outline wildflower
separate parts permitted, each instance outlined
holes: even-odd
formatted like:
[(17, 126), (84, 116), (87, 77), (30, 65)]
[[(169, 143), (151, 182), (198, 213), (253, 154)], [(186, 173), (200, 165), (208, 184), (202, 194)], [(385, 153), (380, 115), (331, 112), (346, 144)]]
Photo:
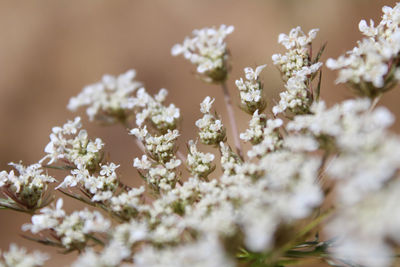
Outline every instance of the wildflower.
[(236, 173), (236, 170), (241, 163), (241, 161), (239, 157), (233, 152), (232, 151), (230, 147), (223, 142), (220, 142), (221, 161), (220, 161), (223, 172), (226, 175), (232, 175)]
[(139, 212), (143, 211), (144, 207), (142, 199), (145, 188), (142, 186), (138, 188), (131, 188), (128, 192), (124, 192), (118, 195), (111, 198), (111, 207), (112, 211), (116, 213), (121, 217), (128, 221), (136, 216)]
[(359, 24), (359, 29), (365, 37), (360, 41), (357, 42), (357, 46), (340, 57), (336, 60), (329, 58), (326, 63), (328, 68), (339, 71), (336, 83), (346, 83), (352, 86), (359, 95), (374, 98), (396, 85), (398, 81), (398, 75), (396, 75), (399, 69), (400, 35), (399, 24), (398, 17), (400, 13), (400, 6), (398, 2), (394, 8), (385, 6), (382, 10), (384, 14), (380, 23), (375, 27), (372, 19), (369, 26), (365, 20), (361, 20)]
[(130, 131), (130, 134), (135, 135), (139, 140), (143, 142), (147, 152), (148, 152), (152, 159), (158, 162), (166, 163), (167, 162), (174, 157), (175, 147), (175, 142), (179, 135), (179, 130), (172, 130), (174, 131), (168, 130), (166, 134), (155, 136), (151, 135), (147, 130), (146, 126), (142, 128), (135, 128)]
[[(205, 266), (214, 267), (225, 266), (227, 267), (234, 266), (233, 262), (228, 258), (219, 242), (217, 237), (210, 235), (190, 244), (160, 250), (152, 247), (148, 247), (135, 255), (134, 258), (135, 265), (140, 266), (152, 266), (156, 267), (167, 266), (174, 266), (181, 267), (190, 265), (195, 266)], [(156, 257), (153, 255), (159, 255)]]
[(285, 55), (278, 54), (274, 54), (272, 57), (273, 62), (278, 68), (281, 72), (283, 80), (287, 81), (289, 78), (293, 77), (295, 73), (299, 71), (304, 67), (311, 65), (309, 51), (309, 46), (315, 38), (318, 31), (318, 29), (313, 29), (309, 31), (308, 36), (303, 32), (300, 27), (297, 27), (292, 29), (288, 35), (281, 33), (278, 39), (278, 43), (283, 44), (288, 51)]
[(110, 164), (101, 165), (101, 169), (99, 175), (92, 175), (87, 169), (83, 168), (78, 168), (71, 171), (71, 175), (68, 175), (61, 184), (57, 186), (56, 189), (60, 188), (64, 188), (79, 187), (79, 189), (85, 191), (86, 195), (90, 196), (92, 201), (101, 202), (107, 200), (111, 198), (118, 185), (117, 173), (114, 171), (120, 166), (113, 163), (108, 163)]
[(228, 68), (228, 53), (224, 39), (233, 32), (234, 28), (233, 26), (222, 25), (218, 28), (214, 27), (210, 28), (205, 28), (198, 30), (193, 30), (193, 38), (186, 37), (183, 44), (177, 44), (173, 46), (171, 52), (173, 56), (182, 54), (187, 59), (197, 66), (197, 72), (205, 76), (205, 80), (208, 82), (212, 82), (217, 83), (224, 82), (227, 76)]
[(148, 94), (144, 88), (140, 88), (137, 93), (135, 98), (131, 98), (129, 102), (129, 106), (136, 108), (140, 111), (136, 115), (136, 124), (141, 128), (146, 121), (150, 121), (152, 126), (153, 126), (162, 133), (166, 133), (168, 130), (172, 130), (176, 129), (178, 120), (180, 117), (180, 110), (173, 103), (168, 106), (164, 106), (163, 103), (165, 100), (168, 93), (167, 89), (161, 89), (158, 94), (153, 97)]
[(18, 247), (16, 244), (11, 244), (8, 251), (2, 253), (2, 259), (0, 259), (0, 266), (9, 267), (38, 267), (43, 266), (48, 259), (48, 255), (37, 251), (28, 254), (25, 248)]
[(39, 162), (42, 162), (49, 158), (48, 164), (52, 164), (58, 160), (62, 160), (68, 162), (66, 167), (71, 168), (77, 167), (80, 168), (85, 168), (91, 171), (97, 170), (103, 157), (102, 148), (104, 144), (100, 138), (97, 138), (93, 141), (88, 138), (87, 130), (81, 129), (81, 121), (80, 117), (76, 117), (73, 121), (69, 121), (61, 127), (53, 127), (52, 132), (50, 135), (50, 141), (45, 148), (46, 156)]
[(37, 233), (46, 230), (51, 230), (54, 234), (50, 240), (54, 239), (53, 243), (63, 246), (68, 249), (76, 249), (81, 250), (90, 239), (91, 234), (102, 233), (107, 231), (111, 225), (109, 221), (104, 218), (98, 211), (91, 212), (86, 209), (81, 211), (75, 211), (69, 215), (66, 215), (65, 211), (62, 209), (63, 203), (62, 199), (59, 199), (55, 208), (53, 209), (48, 208), (42, 209), (40, 214), (32, 216), (32, 224), (26, 224), (21, 228), (25, 231), (29, 230), (33, 233)]
[(259, 79), (259, 75), (266, 65), (262, 65), (253, 70), (252, 68), (248, 67), (244, 69), (245, 74), (247, 80), (245, 81), (241, 78), (235, 82), (240, 92), (241, 103), (242, 105), (242, 109), (251, 114), (255, 112), (255, 110), (259, 110), (261, 112), (265, 107), (265, 102), (262, 95), (263, 86)]
[(225, 128), (220, 120), (216, 118), (210, 112), (211, 106), (214, 101), (208, 95), (200, 105), (201, 107), (201, 112), (204, 114), (202, 118), (196, 121), (196, 125), (199, 129), (199, 133), (200, 141), (205, 144), (210, 145), (214, 145), (219, 144), (219, 142), (224, 140), (226, 136), (226, 132)]
[(50, 195), (46, 194), (47, 193), (48, 184), (56, 181), (55, 178), (43, 173), (42, 165), (36, 163), (26, 167), (21, 164), (13, 163), (8, 164), (12, 166), (17, 170), (18, 174), (17, 176), (12, 169), (9, 173), (5, 171), (0, 172), (0, 185), (1, 191), (8, 199), (0, 201), (0, 206), (7, 208), (11, 208), (16, 210), (30, 212), (48, 205), (51, 201)]
[(106, 246), (100, 254), (95, 252), (94, 250), (90, 248), (86, 249), (72, 265), (74, 267), (82, 267), (80, 266), (89, 267), (116, 267), (120, 265), (124, 259), (128, 259), (131, 253), (130, 249), (118, 242), (112, 242)]
[(215, 165), (212, 165), (212, 161), (214, 160), (214, 155), (210, 153), (203, 153), (198, 151), (196, 145), (196, 143), (191, 140), (190, 140), (188, 144), (189, 149), (189, 153), (187, 157), (187, 163), (192, 174), (193, 175), (199, 175), (197, 176), (202, 177), (206, 178), (215, 168)]
[(250, 158), (255, 157), (261, 157), (265, 156), (269, 152), (274, 151), (278, 149), (282, 146), (282, 138), (279, 132), (279, 128), (283, 125), (283, 121), (280, 119), (270, 119), (266, 121), (266, 127), (263, 128), (262, 133), (262, 137), (258, 137), (263, 139), (251, 148), (247, 153)]
[(71, 98), (68, 105), (68, 109), (75, 111), (82, 106), (88, 106), (86, 112), (90, 120), (94, 120), (95, 119), (108, 122), (125, 121), (132, 112), (132, 110), (129, 104), (129, 100), (132, 95), (141, 85), (141, 83), (134, 80), (136, 74), (136, 70), (130, 70), (116, 77), (111, 75), (104, 75), (100, 82), (86, 86), (78, 96)]
[(279, 104), (273, 107), (273, 113), (276, 115), (287, 110), (295, 114), (303, 114), (309, 112), (309, 108), (314, 99), (313, 91), (309, 87), (309, 85), (314, 78), (316, 74), (322, 66), (322, 63), (318, 62), (318, 54), (315, 59), (311, 59), (310, 51), (309, 51), (312, 41), (316, 36), (318, 29), (312, 29), (307, 35), (303, 33), (300, 27), (296, 27), (290, 31), (289, 35), (283, 34), (283, 33), (279, 35), (278, 42), (285, 46), (288, 51), (285, 55), (275, 54), (272, 57), (273, 62), (281, 72), (283, 80), (286, 81), (286, 91), (280, 93), (280, 99)]
[(263, 138), (263, 131), (266, 126), (266, 118), (265, 114), (259, 114), (259, 110), (256, 110), (253, 115), (252, 119), (250, 121), (249, 126), (250, 128), (246, 130), (246, 132), (240, 134), (240, 138), (245, 141), (249, 141), (253, 144), (257, 144), (261, 142)]

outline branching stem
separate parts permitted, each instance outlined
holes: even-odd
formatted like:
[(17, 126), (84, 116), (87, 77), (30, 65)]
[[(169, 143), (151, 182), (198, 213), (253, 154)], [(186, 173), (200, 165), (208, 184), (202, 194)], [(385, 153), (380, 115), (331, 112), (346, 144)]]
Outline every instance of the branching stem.
[(234, 142), (238, 156), (243, 160), (242, 150), (240, 140), (239, 138), (239, 134), (233, 109), (232, 103), (228, 88), (227, 87), (226, 82), (221, 83), (224, 95), (224, 99), (228, 115), (231, 128)]

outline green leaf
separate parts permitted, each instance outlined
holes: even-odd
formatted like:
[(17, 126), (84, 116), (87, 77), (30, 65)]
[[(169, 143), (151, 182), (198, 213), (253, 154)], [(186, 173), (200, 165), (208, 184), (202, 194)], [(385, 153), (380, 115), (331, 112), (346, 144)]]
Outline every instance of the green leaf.
[(319, 102), (320, 92), (322, 77), (322, 70), (320, 70), (318, 85), (317, 84), (316, 92), (315, 101), (318, 102)]

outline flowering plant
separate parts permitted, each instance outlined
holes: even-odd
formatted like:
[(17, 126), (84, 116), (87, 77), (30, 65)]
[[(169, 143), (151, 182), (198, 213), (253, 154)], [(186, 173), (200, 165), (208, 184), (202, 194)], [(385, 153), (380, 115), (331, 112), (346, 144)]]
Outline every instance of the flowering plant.
[[(42, 244), (56, 247), (65, 253), (78, 251), (79, 255), (72, 266), (274, 266), (307, 265), (311, 259), (333, 266), (389, 266), (399, 264), (396, 253), (400, 242), (400, 137), (389, 130), (395, 119), (388, 109), (377, 105), (382, 94), (393, 88), (400, 79), (400, 3), (393, 8), (385, 6), (380, 24), (360, 22), (359, 27), (364, 37), (353, 49), (337, 59), (327, 59), (327, 67), (338, 71), (337, 83), (346, 83), (357, 93), (357, 97), (328, 107), (320, 97), (323, 64), (321, 60), (325, 44), (314, 54), (312, 48), (319, 29), (313, 29), (306, 33), (299, 27), (279, 36), (278, 41), (286, 49), (285, 53), (272, 55), (273, 62), (280, 72), (285, 88), (273, 106), (263, 93), (262, 71), (266, 69), (266, 65), (244, 68), (244, 77), (235, 81), (241, 109), (250, 115), (248, 129), (239, 133), (227, 81), (230, 71), (229, 53), (226, 38), (234, 32), (234, 27), (224, 25), (196, 30), (180, 44), (175, 45), (171, 51), (172, 55), (182, 55), (196, 66), (197, 75), (206, 82), (220, 85), (224, 96), (228, 118), (221, 117), (213, 107), (214, 99), (207, 95), (200, 104), (201, 117), (195, 122), (199, 136), (188, 140), (186, 150), (176, 145), (180, 135), (180, 109), (173, 104), (166, 104), (168, 91), (164, 89), (151, 96), (136, 78), (136, 70), (130, 70), (118, 76), (105, 75), (100, 82), (85, 87), (78, 96), (71, 98), (67, 108), (73, 111), (85, 106), (90, 120), (111, 124), (122, 124), (144, 155), (133, 159), (133, 166), (145, 184), (136, 188), (123, 184), (118, 174), (119, 164), (108, 161), (103, 140), (90, 137), (78, 117), (52, 129), (44, 157), (31, 166), (9, 163), (18, 171), (0, 171), (1, 207), (29, 214), (32, 221), (21, 226), (27, 238)], [(43, 266), (48, 256), (37, 252), (30, 254), (12, 244), (10, 250), (1, 254), (0, 266)], [(54, 190), (83, 203), (89, 207), (68, 214), (63, 208), (62, 197), (53, 203)], [(59, 174), (58, 179), (47, 174), (46, 169), (55, 169)], [(201, 152), (205, 145), (215, 152)], [(219, 177), (213, 173), (216, 169), (223, 171)], [(242, 143), (249, 143), (246, 152)]]

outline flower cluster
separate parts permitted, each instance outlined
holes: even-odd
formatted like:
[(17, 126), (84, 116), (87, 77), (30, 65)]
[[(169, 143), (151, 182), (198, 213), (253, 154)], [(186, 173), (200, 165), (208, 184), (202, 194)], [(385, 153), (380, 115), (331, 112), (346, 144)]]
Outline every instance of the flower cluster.
[(43, 162), (48, 159), (49, 159), (48, 165), (60, 160), (70, 168), (85, 168), (91, 171), (96, 171), (101, 161), (102, 161), (103, 155), (102, 149), (104, 144), (100, 138), (96, 138), (94, 141), (89, 139), (87, 131), (83, 129), (79, 129), (82, 127), (80, 117), (76, 117), (73, 121), (69, 121), (61, 127), (53, 127), (52, 132), (50, 135), (50, 141), (45, 148), (46, 156), (40, 161)]
[(193, 38), (186, 37), (183, 44), (177, 44), (172, 48), (171, 52), (174, 56), (182, 54), (187, 59), (197, 66), (197, 72), (205, 76), (206, 81), (213, 82), (221, 82), (225, 81), (227, 75), (228, 69), (227, 61), (228, 57), (228, 53), (224, 39), (235, 30), (233, 26), (222, 25), (218, 28), (205, 28), (193, 31)]
[(3, 256), (0, 260), (0, 266), (3, 267), (39, 267), (43, 266), (48, 259), (47, 255), (37, 251), (28, 254), (25, 248), (21, 248), (14, 244), (11, 244), (9, 250), (2, 253), (0, 251), (0, 256)]
[(241, 99), (242, 109), (251, 114), (257, 110), (262, 111), (265, 107), (266, 103), (262, 95), (263, 87), (259, 79), (259, 76), (261, 72), (267, 65), (262, 65), (253, 70), (250, 66), (244, 69), (246, 81), (241, 78), (235, 82), (236, 85), (239, 90)]
[(399, 27), (400, 5), (398, 2), (394, 8), (386, 6), (382, 8), (383, 14), (382, 19), (379, 24), (375, 27), (372, 19), (369, 26), (365, 20), (361, 20), (359, 24), (359, 29), (365, 37), (356, 44), (358, 45), (336, 60), (330, 58), (326, 63), (328, 68), (340, 71), (336, 83), (348, 83), (355, 89), (358, 94), (373, 98), (392, 88), (400, 78), (400, 60), (399, 56), (400, 48), (400, 32)]
[(187, 163), (189, 168), (192, 175), (197, 175), (197, 176), (206, 178), (215, 168), (215, 165), (211, 164), (214, 159), (214, 154), (208, 153), (203, 153), (198, 151), (196, 145), (196, 143), (191, 140), (188, 143), (189, 153), (187, 157)]
[(130, 99), (132, 95), (141, 85), (141, 83), (134, 80), (136, 74), (136, 70), (130, 70), (116, 77), (111, 75), (104, 75), (100, 82), (86, 86), (78, 96), (71, 98), (68, 105), (68, 109), (75, 111), (82, 106), (88, 106), (86, 112), (90, 119), (91, 120), (97, 119), (102, 121), (111, 122), (116, 120), (123, 121), (132, 113), (130, 104)]
[(58, 185), (56, 189), (62, 188), (66, 188), (79, 187), (79, 189), (84, 191), (86, 195), (90, 197), (92, 201), (97, 202), (104, 201), (110, 199), (114, 192), (118, 186), (118, 182), (117, 175), (115, 171), (119, 166), (113, 163), (108, 163), (110, 164), (101, 165), (101, 169), (99, 175), (92, 175), (87, 169), (83, 168), (78, 168), (71, 171), (71, 175), (66, 176), (63, 182)]
[[(312, 89), (312, 83), (323, 65), (318, 61), (323, 51), (323, 47), (313, 59), (311, 44), (318, 30), (311, 30), (306, 36), (298, 26), (287, 35), (281, 34), (278, 41), (288, 49), (286, 54), (273, 56), (274, 63), (280, 70), (287, 90), (280, 94), (280, 103), (272, 108), (273, 117), (269, 118), (263, 111), (265, 107), (259, 75), (265, 65), (253, 69), (245, 68), (246, 82), (241, 79), (236, 82), (245, 111), (252, 114), (248, 129), (240, 135), (240, 139), (247, 142), (247, 157), (242, 157), (239, 136), (235, 145), (237, 153), (233, 152), (221, 121), (211, 110), (214, 99), (207, 96), (199, 106), (203, 117), (196, 121), (200, 142), (188, 141), (186, 157), (178, 149), (180, 111), (175, 105), (163, 106), (168, 91), (163, 89), (153, 97), (142, 88), (133, 96), (132, 74), (124, 74), (103, 88), (131, 88), (114, 110), (123, 110), (124, 116), (120, 122), (129, 127), (128, 114), (136, 115), (137, 127), (129, 131), (140, 143), (143, 155), (133, 160), (133, 165), (146, 183), (139, 187), (130, 187), (122, 183), (116, 174), (117, 164), (102, 162), (102, 140), (90, 141), (78, 118), (60, 127), (54, 127), (42, 161), (49, 160), (48, 165), (35, 164), (27, 167), (13, 163), (19, 174), (0, 172), (0, 186), (7, 199), (0, 202), (3, 207), (32, 213), (31, 223), (23, 225), (22, 229), (40, 237), (27, 237), (40, 243), (79, 252), (79, 256), (72, 266), (94, 267), (143, 266), (286, 266), (294, 264), (309, 264), (308, 260), (317, 259), (333, 266), (349, 266), (384, 267), (399, 264), (395, 257), (396, 247), (400, 245), (400, 175), (400, 136), (390, 131), (395, 117), (385, 108), (377, 105), (378, 98), (358, 98), (347, 100), (329, 107), (319, 96), (321, 74), (316, 91)], [(215, 28), (194, 31), (195, 37), (173, 47), (173, 54), (183, 54), (198, 66), (198, 71), (216, 82), (224, 83), (227, 74), (225, 38), (234, 28), (222, 25), (219, 30)], [(393, 54), (400, 19), (399, 4), (394, 9), (385, 7), (382, 22), (377, 27), (361, 22), (360, 27), (370, 42), (394, 45), (387, 50), (393, 60), (397, 55)], [(42, 200), (48, 184), (56, 180), (43, 172), (42, 166), (71, 171), (56, 188), (62, 193), (91, 206), (94, 210), (75, 211), (68, 215), (63, 208), (63, 200), (59, 199), (54, 206), (42, 208), (38, 214), (35, 210), (48, 204)], [(44, 257), (23, 257), (24, 251), (12, 248), (13, 253), (3, 253), (4, 263), (0, 260), (0, 266), (42, 266)], [(206, 149), (219, 149), (221, 156), (219, 162), (215, 163), (214, 153), (201, 153), (202, 145), (214, 145)], [(225, 103), (229, 106), (231, 101), (226, 84), (223, 83)], [(110, 111), (97, 108), (97, 112), (116, 118)], [(101, 107), (101, 101), (93, 98), (89, 102), (95, 107)], [(211, 177), (211, 172), (218, 168), (223, 174), (219, 177)], [(235, 118), (230, 116), (230, 128), (234, 128)], [(66, 164), (61, 166), (50, 165), (57, 161)], [(71, 193), (74, 187), (80, 194)], [(106, 215), (115, 220), (113, 225)], [(393, 69), (398, 63), (393, 61)]]
[(8, 164), (12, 166), (19, 172), (17, 176), (13, 169), (8, 173), (5, 171), (0, 172), (0, 190), (8, 199), (1, 199), (0, 206), (21, 210), (32, 211), (47, 205), (50, 200), (49, 195), (45, 196), (47, 192), (48, 184), (56, 181), (55, 178), (43, 173), (42, 165), (38, 164), (33, 164), (26, 167), (21, 164), (12, 163)]
[(146, 172), (146, 174), (141, 174), (149, 184), (151, 184), (157, 193), (161, 190), (168, 190), (173, 188), (179, 179), (176, 170), (181, 164), (181, 160), (177, 159), (175, 155), (175, 142), (179, 135), (178, 130), (168, 130), (167, 134), (152, 136), (147, 130), (146, 126), (143, 128), (133, 128), (130, 133), (138, 138), (143, 143), (147, 153), (150, 157), (150, 159), (144, 154), (141, 159), (135, 157), (133, 165), (135, 167)]
[(100, 212), (96, 211), (92, 212), (86, 209), (81, 211), (75, 211), (68, 216), (62, 208), (64, 200), (60, 199), (57, 202), (56, 207), (52, 208), (47, 207), (42, 209), (40, 214), (32, 216), (32, 223), (23, 225), (23, 231), (30, 231), (35, 234), (41, 232), (44, 234), (46, 231), (50, 233), (49, 238), (55, 239), (52, 241), (48, 241), (58, 246), (63, 247), (69, 250), (82, 250), (90, 240), (98, 240), (94, 235), (97, 233), (103, 233), (107, 231), (111, 225), (110, 221), (109, 221), (102, 216)]
[(316, 74), (320, 69), (323, 64), (318, 62), (320, 54), (313, 59), (310, 50), (313, 39), (315, 39), (318, 29), (313, 29), (309, 31), (308, 35), (304, 34), (300, 27), (296, 27), (290, 31), (289, 35), (283, 34), (279, 34), (278, 42), (285, 46), (288, 51), (284, 55), (278, 54), (274, 54), (272, 57), (273, 62), (281, 72), (283, 80), (286, 81), (286, 91), (280, 93), (280, 99), (279, 104), (273, 107), (273, 113), (276, 114), (284, 112), (288, 110), (295, 114), (307, 113), (314, 98), (313, 93), (314, 93), (310, 86), (310, 85)]
[(253, 114), (252, 118), (249, 123), (249, 129), (246, 130), (246, 132), (240, 134), (240, 138), (245, 141), (248, 142), (250, 141), (253, 145), (260, 143), (263, 139), (263, 135), (264, 129), (266, 126), (267, 119), (265, 114), (259, 114), (259, 110), (256, 110)]
[(200, 140), (203, 144), (212, 145), (217, 145), (221, 141), (225, 140), (226, 135), (226, 131), (220, 119), (217, 118), (213, 115), (210, 112), (214, 100), (207, 96), (200, 105), (200, 111), (204, 114), (202, 118), (197, 120), (195, 124), (199, 129), (199, 134)]
[[(265, 155), (269, 152), (274, 151), (278, 149), (282, 146), (282, 138), (279, 129), (283, 124), (283, 121), (278, 118), (276, 119), (269, 119), (265, 122), (265, 126), (262, 130), (262, 133), (258, 132), (258, 128), (263, 126), (261, 125), (257, 126), (248, 130), (245, 134), (250, 135), (254, 138), (255, 136), (259, 139), (255, 145), (247, 153), (249, 157), (261, 157)], [(255, 124), (259, 120), (253, 116), (252, 120), (255, 119)], [(253, 127), (252, 123), (250, 121), (250, 127)], [(245, 135), (241, 137), (247, 137)]]
[(144, 185), (139, 188), (131, 188), (128, 192), (124, 192), (118, 195), (111, 198), (111, 210), (116, 213), (122, 218), (129, 221), (133, 217), (140, 213), (147, 211), (147, 207), (143, 204), (143, 200), (145, 189)]
[(167, 107), (163, 105), (163, 101), (164, 102), (168, 93), (167, 89), (161, 89), (158, 94), (153, 97), (148, 94), (144, 88), (140, 88), (137, 92), (136, 97), (130, 99), (130, 106), (141, 109), (141, 111), (136, 114), (136, 123), (139, 127), (143, 125), (146, 120), (150, 121), (152, 126), (156, 127), (160, 131), (163, 133), (176, 128), (178, 120), (180, 117), (180, 110), (172, 103)]
[(223, 142), (220, 142), (220, 147), (221, 159), (220, 161), (222, 170), (225, 175), (231, 175), (236, 174), (236, 170), (241, 164), (241, 160), (237, 155), (237, 154), (232, 151), (230, 147)]

